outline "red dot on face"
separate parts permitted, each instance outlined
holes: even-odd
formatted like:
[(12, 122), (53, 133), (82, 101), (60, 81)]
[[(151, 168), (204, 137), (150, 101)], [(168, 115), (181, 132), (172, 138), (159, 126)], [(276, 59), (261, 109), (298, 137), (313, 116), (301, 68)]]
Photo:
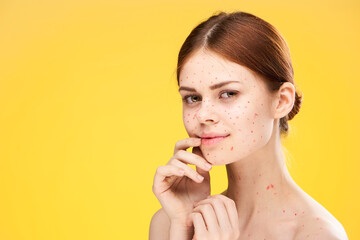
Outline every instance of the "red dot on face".
[(253, 133), (253, 131), (250, 132)]
[(247, 102), (250, 103), (250, 101)]
[(283, 210), (283, 213), (285, 213), (285, 210)]
[(256, 142), (255, 138), (253, 141), (254, 142)]
[(263, 104), (260, 105), (263, 106)]
[(209, 155), (209, 153), (206, 154)]
[(297, 216), (297, 213), (293, 214), (296, 216)]
[(254, 122), (253, 123), (254, 125)]
[(189, 123), (189, 121), (186, 122)]
[(265, 189), (269, 190), (270, 186), (266, 186), (268, 187)]
[(270, 187), (271, 185), (271, 188), (275, 188), (274, 187), (271, 183)]
[(230, 150), (232, 151), (233, 149), (233, 145)]

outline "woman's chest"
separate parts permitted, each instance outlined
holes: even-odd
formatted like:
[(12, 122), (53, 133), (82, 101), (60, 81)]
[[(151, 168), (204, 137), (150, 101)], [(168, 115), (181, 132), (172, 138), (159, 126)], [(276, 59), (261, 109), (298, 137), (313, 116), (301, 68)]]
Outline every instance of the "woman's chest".
[(298, 228), (298, 223), (294, 221), (283, 221), (279, 222), (260, 222), (255, 224), (249, 225), (246, 229), (241, 232), (241, 236), (238, 240), (275, 240), (293, 240), (296, 232)]

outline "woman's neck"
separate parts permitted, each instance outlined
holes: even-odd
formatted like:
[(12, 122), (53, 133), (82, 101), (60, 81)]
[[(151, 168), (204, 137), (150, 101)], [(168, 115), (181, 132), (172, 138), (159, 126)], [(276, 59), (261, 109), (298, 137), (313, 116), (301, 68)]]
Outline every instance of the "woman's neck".
[(288, 171), (284, 160), (285, 158), (282, 151), (280, 138), (274, 134), (267, 144), (253, 154), (236, 162), (226, 165), (228, 177), (228, 188), (225, 195), (235, 201), (237, 207), (238, 213), (242, 220), (242, 224), (244, 225), (250, 221), (253, 217), (262, 212), (271, 212), (271, 210), (275, 208), (279, 209), (294, 188), (295, 184)]

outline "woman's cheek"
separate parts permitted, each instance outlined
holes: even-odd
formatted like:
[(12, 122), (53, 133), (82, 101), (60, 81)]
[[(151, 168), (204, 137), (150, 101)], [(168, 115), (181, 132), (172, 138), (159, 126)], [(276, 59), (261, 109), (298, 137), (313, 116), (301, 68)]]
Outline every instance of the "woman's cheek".
[(200, 146), (201, 149), (206, 159), (214, 165), (225, 165), (239, 160), (249, 155), (266, 144), (271, 135), (272, 129), (271, 121), (267, 120), (266, 115), (257, 108), (255, 109), (248, 109), (244, 108), (240, 110), (227, 111), (225, 124), (229, 130), (230, 135), (228, 139), (218, 144), (216, 148), (211, 149), (205, 146)]
[(187, 112), (183, 112), (183, 122), (186, 130), (189, 136), (194, 136), (197, 132), (197, 128), (195, 120), (196, 115), (195, 113)]

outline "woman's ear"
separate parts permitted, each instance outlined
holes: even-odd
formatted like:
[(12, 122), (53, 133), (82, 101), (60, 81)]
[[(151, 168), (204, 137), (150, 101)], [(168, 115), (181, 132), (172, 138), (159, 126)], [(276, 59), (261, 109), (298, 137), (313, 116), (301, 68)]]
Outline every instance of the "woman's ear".
[(292, 83), (288, 82), (284, 82), (278, 91), (274, 100), (274, 104), (275, 108), (274, 113), (274, 117), (275, 119), (279, 119), (286, 116), (292, 109), (295, 102), (295, 95), (296, 91), (294, 86)]

